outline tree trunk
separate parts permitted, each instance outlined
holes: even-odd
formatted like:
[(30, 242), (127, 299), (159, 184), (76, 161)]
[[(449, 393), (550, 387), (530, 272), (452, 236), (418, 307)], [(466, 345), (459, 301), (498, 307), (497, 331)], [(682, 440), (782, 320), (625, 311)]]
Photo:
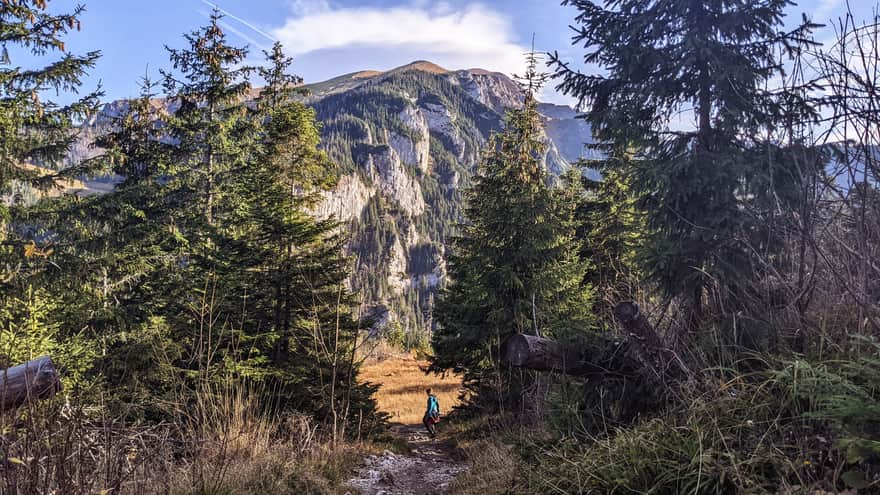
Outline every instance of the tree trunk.
[(501, 360), (515, 367), (521, 367), (541, 371), (556, 371), (570, 373), (579, 371), (583, 363), (583, 358), (580, 352), (559, 342), (541, 337), (522, 334), (517, 334), (506, 339), (502, 345)]
[(49, 398), (55, 395), (62, 388), (58, 373), (50, 357), (44, 356), (0, 372), (0, 411), (10, 410), (29, 402)]

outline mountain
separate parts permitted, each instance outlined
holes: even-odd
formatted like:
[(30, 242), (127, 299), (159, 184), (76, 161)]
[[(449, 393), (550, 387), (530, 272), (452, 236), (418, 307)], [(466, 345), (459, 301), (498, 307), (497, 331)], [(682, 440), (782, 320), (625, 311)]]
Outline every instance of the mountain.
[[(322, 127), (322, 146), (341, 170), (338, 185), (326, 195), (315, 213), (323, 217), (335, 216), (352, 235), (347, 247), (356, 265), (351, 282), (378, 328), (394, 321), (409, 330), (430, 328), (433, 300), (446, 275), (446, 247), (461, 220), (462, 196), (490, 134), (502, 127), (505, 110), (521, 103), (521, 93), (516, 83), (503, 74), (476, 69), (450, 71), (428, 61), (419, 61), (388, 71), (361, 71), (306, 86), (305, 102), (314, 108)], [(543, 163), (556, 176), (590, 153), (582, 144), (590, 138), (590, 127), (569, 107), (541, 103), (539, 109), (545, 119), (547, 150)], [(83, 138), (71, 154), (74, 161), (97, 153), (86, 144), (103, 131), (109, 114), (123, 113), (126, 102), (114, 102), (82, 129)]]
[[(322, 124), (323, 146), (343, 171), (337, 188), (327, 194), (318, 214), (326, 216), (332, 215), (351, 226), (352, 237), (349, 247), (356, 264), (351, 286), (360, 292), (371, 315), (381, 324), (396, 320), (405, 328), (429, 328), (433, 300), (446, 274), (446, 246), (461, 219), (462, 191), (467, 186), (490, 133), (502, 127), (505, 110), (521, 103), (521, 93), (516, 83), (503, 74), (477, 69), (451, 71), (424, 60), (385, 72), (370, 71), (351, 74), (309, 86), (308, 103), (314, 107)], [(569, 107), (542, 103), (540, 110), (545, 119), (548, 148), (544, 160), (547, 169), (557, 176), (589, 153), (583, 143), (589, 139), (590, 127)]]

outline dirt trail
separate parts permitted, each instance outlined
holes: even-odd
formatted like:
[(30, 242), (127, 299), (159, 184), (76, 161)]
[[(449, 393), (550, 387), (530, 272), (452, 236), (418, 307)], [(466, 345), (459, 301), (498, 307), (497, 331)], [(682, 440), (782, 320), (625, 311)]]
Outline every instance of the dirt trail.
[(450, 483), (458, 474), (468, 468), (464, 462), (456, 458), (454, 450), (451, 446), (439, 440), (430, 439), (422, 426), (394, 425), (391, 429), (391, 433), (406, 440), (412, 451), (410, 454), (397, 454), (387, 451), (378, 456), (369, 456), (364, 467), (358, 470), (355, 478), (349, 481), (349, 485), (363, 495), (440, 495), (448, 493)]

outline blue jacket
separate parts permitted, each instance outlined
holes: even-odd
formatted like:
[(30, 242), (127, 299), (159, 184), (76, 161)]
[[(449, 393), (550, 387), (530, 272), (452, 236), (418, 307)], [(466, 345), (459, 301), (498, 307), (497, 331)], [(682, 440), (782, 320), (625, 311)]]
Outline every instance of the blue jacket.
[(435, 395), (432, 394), (428, 396), (427, 405), (426, 416), (439, 416), (440, 412), (439, 403)]

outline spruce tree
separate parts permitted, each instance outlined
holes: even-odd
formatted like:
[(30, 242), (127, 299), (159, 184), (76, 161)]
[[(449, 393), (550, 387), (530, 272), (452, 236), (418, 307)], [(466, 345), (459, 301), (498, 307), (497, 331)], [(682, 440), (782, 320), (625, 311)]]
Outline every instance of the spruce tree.
[(449, 283), (441, 294), (434, 312), (438, 327), (433, 336), (434, 369), (464, 371), (467, 385), (479, 392), (501, 394), (495, 398), (501, 400), (517, 390), (506, 390), (509, 384), (506, 379), (501, 382), (500, 345), (508, 337), (517, 333), (536, 334), (568, 341), (583, 340), (591, 326), (591, 289), (583, 284), (587, 265), (577, 257), (580, 247), (575, 238), (576, 226), (574, 215), (577, 199), (570, 186), (554, 188), (541, 164), (544, 148), (535, 93), (540, 86), (540, 75), (535, 71), (536, 59), (531, 58), (531, 67), (523, 84), (524, 96), (522, 107), (508, 111), (504, 129), (492, 137), (468, 193), (462, 234), (453, 240), (449, 258)]
[(251, 365), (260, 358), (249, 354), (250, 346), (240, 325), (247, 294), (235, 293), (242, 272), (253, 265), (240, 263), (249, 257), (235, 240), (237, 225), (231, 219), (241, 204), (235, 204), (233, 174), (246, 162), (253, 148), (253, 132), (244, 98), (248, 96), (247, 69), (238, 68), (247, 51), (227, 45), (216, 12), (207, 27), (186, 36), (189, 49), (169, 50), (174, 70), (162, 73), (168, 98), (157, 99), (153, 83), (145, 81), (143, 94), (137, 99), (115, 104), (105, 116), (111, 130), (95, 142), (105, 153), (93, 161), (124, 180), (107, 195), (83, 198), (69, 197), (45, 203), (40, 209), (59, 240), (61, 272), (53, 284), (60, 298), (70, 301), (61, 312), (101, 343), (104, 358), (100, 374), (124, 401), (161, 397), (193, 387), (202, 379), (221, 378)]
[(632, 192), (629, 179), (619, 172), (619, 167), (608, 165), (620, 160), (629, 160), (626, 154), (605, 160), (591, 161), (583, 164), (601, 173), (601, 178), (582, 177), (585, 193), (578, 205), (577, 213), (578, 223), (578, 237), (583, 240), (581, 255), (590, 265), (586, 280), (596, 291), (596, 303), (595, 307), (600, 325), (610, 330), (616, 329), (612, 310), (617, 303), (627, 300), (637, 300), (642, 279), (640, 255), (645, 237), (644, 213), (638, 206), (638, 198)]
[(265, 84), (255, 101), (250, 119), (254, 130), (254, 145), (250, 157), (231, 179), (230, 197), (239, 205), (231, 220), (237, 226), (234, 238), (240, 270), (234, 291), (249, 294), (249, 307), (244, 333), (253, 335), (254, 353), (264, 357), (259, 370), (278, 392), (278, 406), (312, 412), (332, 425), (335, 436), (342, 435), (346, 423), (362, 417), (369, 424), (375, 415), (374, 387), (358, 384), (355, 354), (359, 326), (351, 311), (354, 305), (346, 288), (349, 264), (342, 254), (343, 239), (335, 220), (317, 220), (310, 211), (321, 197), (317, 194), (333, 184), (335, 168), (319, 148), (320, 134), (314, 111), (293, 97), (300, 92), (302, 79), (288, 72), (292, 61), (284, 55), (280, 43), (266, 54), (268, 66), (258, 69)]
[(104, 153), (93, 160), (94, 165), (123, 179), (107, 194), (82, 197), (71, 195), (43, 202), (32, 211), (41, 224), (50, 226), (57, 241), (55, 268), (48, 271), (52, 281), (49, 288), (60, 304), (55, 316), (79, 330), (92, 341), (100, 343), (97, 350), (101, 357), (91, 371), (115, 392), (109, 405), (142, 404), (146, 406), (128, 413), (156, 417), (161, 411), (154, 407), (157, 397), (165, 397), (170, 390), (170, 376), (161, 372), (170, 362), (179, 362), (184, 350), (171, 336), (165, 318), (178, 304), (165, 295), (179, 271), (179, 251), (184, 242), (176, 228), (172, 189), (168, 181), (172, 146), (166, 142), (162, 120), (165, 110), (156, 98), (155, 85), (145, 78), (141, 97), (117, 103), (103, 115), (110, 130), (94, 142)]
[[(55, 266), (56, 251), (49, 243), (53, 238), (33, 221), (16, 191), (31, 189), (46, 191), (55, 187), (57, 176), (73, 172), (51, 172), (61, 167), (76, 137), (75, 126), (95, 112), (100, 94), (96, 91), (76, 96), (82, 85), (82, 78), (100, 57), (98, 51), (76, 56), (65, 49), (65, 38), (73, 30), (79, 30), (83, 7), (77, 7), (68, 13), (54, 13), (45, 0), (20, 0), (0, 2), (0, 38), (3, 46), (0, 55), (0, 243), (0, 343), (0, 368), (43, 352), (53, 351), (70, 371), (69, 377), (78, 376), (82, 366), (73, 357), (85, 349), (77, 328), (52, 316), (57, 303), (43, 287), (52, 277), (46, 273)], [(71, 96), (71, 103), (59, 103), (52, 99), (62, 95)]]
[(262, 360), (263, 356), (250, 354), (255, 344), (243, 328), (249, 307), (247, 293), (237, 291), (242, 271), (252, 266), (244, 246), (237, 240), (242, 227), (234, 219), (243, 206), (236, 193), (236, 176), (246, 165), (252, 154), (255, 130), (249, 115), (247, 100), (251, 95), (250, 75), (254, 69), (245, 65), (248, 49), (231, 45), (220, 24), (222, 15), (214, 10), (207, 25), (184, 36), (187, 45), (182, 49), (167, 48), (172, 68), (162, 71), (168, 113), (162, 120), (165, 133), (172, 146), (166, 178), (167, 187), (164, 200), (178, 240), (176, 250), (179, 267), (161, 282), (163, 287), (162, 300), (168, 304), (163, 314), (179, 341), (186, 343), (188, 359), (177, 364), (186, 372), (195, 371), (204, 376), (221, 376), (220, 370), (245, 372)]
[(201, 221), (210, 226), (218, 225), (224, 212), (218, 211), (217, 204), (222, 201), (222, 182), (228, 173), (246, 158), (246, 144), (239, 133), (245, 129), (246, 113), (245, 97), (249, 96), (251, 86), (248, 78), (253, 69), (243, 64), (247, 56), (247, 49), (230, 45), (220, 23), (222, 16), (216, 9), (212, 14), (208, 25), (184, 36), (188, 46), (183, 49), (167, 48), (173, 70), (163, 71), (165, 89), (171, 103), (178, 107), (167, 120), (169, 136), (176, 141), (175, 162), (181, 173), (179, 178), (187, 180), (193, 191)]
[[(783, 110), (787, 96), (769, 89), (773, 79), (785, 76), (780, 55), (794, 55), (807, 43), (812, 24), (805, 20), (789, 32), (781, 31), (785, 8), (792, 3), (787, 0), (738, 1), (734, 0), (609, 0), (601, 3), (588, 0), (564, 0), (579, 11), (574, 43), (585, 46), (584, 63), (598, 65), (602, 72), (586, 74), (572, 69), (556, 55), (552, 58), (561, 91), (579, 99), (601, 148), (611, 157), (627, 148), (636, 151), (633, 159), (609, 165), (630, 179), (648, 219), (646, 270), (669, 295), (681, 296), (689, 303), (692, 328), (700, 323), (710, 283), (722, 292), (717, 296), (732, 303), (745, 286), (753, 263), (750, 254), (761, 226), (749, 223), (741, 201), (753, 194), (746, 186), (751, 177), (772, 175), (774, 166), (765, 157), (776, 154), (758, 137), (784, 120)], [(693, 127), (678, 131), (670, 122), (684, 115), (693, 115)], [(808, 103), (797, 101), (801, 114), (813, 112)], [(791, 117), (791, 106), (784, 111)]]

